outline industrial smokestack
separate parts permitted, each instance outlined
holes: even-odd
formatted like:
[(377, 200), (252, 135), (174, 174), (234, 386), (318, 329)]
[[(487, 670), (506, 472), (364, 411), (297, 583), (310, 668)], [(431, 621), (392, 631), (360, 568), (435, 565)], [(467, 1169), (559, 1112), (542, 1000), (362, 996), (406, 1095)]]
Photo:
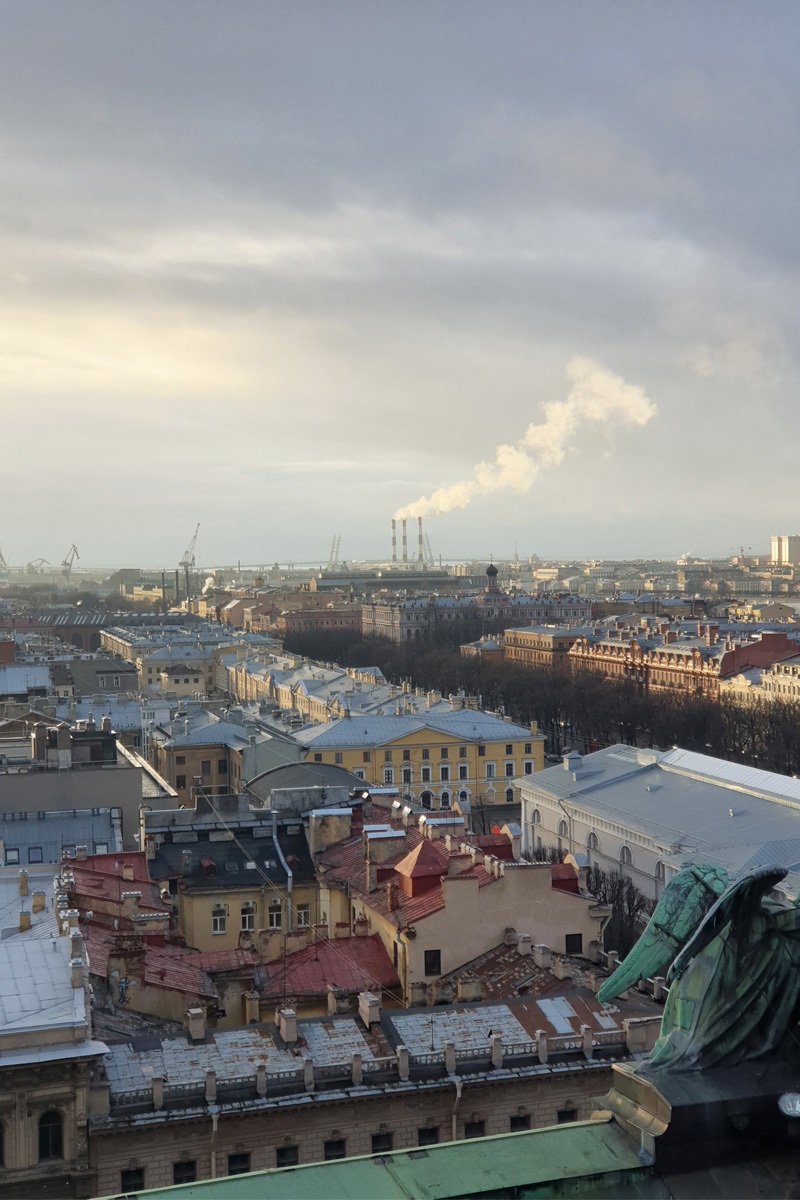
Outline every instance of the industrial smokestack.
[(423, 536), (422, 521), (422, 517), (418, 516), (418, 562), (421, 566), (424, 562)]
[(402, 559), (403, 563), (408, 563), (407, 542), (407, 523), (406, 518), (402, 518)]
[(393, 565), (395, 565), (397, 561), (397, 549), (396, 526), (396, 521), (393, 517), (391, 524), (391, 541), (392, 549), (391, 560)]

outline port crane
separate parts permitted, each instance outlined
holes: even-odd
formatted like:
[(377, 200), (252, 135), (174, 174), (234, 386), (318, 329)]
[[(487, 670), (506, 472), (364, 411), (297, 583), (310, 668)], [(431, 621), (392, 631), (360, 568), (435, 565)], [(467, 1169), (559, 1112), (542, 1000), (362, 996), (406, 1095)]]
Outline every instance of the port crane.
[(198, 522), (195, 529), (194, 534), (189, 545), (181, 558), (179, 565), (183, 570), (185, 586), (185, 598), (188, 600), (190, 596), (190, 571), (195, 565), (195, 548), (200, 526), (200, 522)]
[(61, 564), (64, 578), (67, 583), (69, 581), (74, 562), (80, 558), (76, 545), (73, 543), (70, 549)]

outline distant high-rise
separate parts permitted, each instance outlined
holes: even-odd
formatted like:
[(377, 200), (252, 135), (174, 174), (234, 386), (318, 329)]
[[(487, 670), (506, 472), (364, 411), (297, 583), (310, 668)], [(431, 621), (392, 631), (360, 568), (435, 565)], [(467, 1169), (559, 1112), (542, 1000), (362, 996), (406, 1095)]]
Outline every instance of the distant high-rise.
[(775, 535), (771, 537), (771, 565), (800, 565), (800, 534), (796, 535)]

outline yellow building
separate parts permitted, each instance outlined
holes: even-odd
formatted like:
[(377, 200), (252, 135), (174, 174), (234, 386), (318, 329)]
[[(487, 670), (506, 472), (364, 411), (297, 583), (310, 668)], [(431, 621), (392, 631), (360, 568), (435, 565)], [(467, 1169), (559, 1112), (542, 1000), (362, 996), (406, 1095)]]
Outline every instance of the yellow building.
[(491, 713), (464, 709), (419, 715), (388, 716), (350, 715), (297, 734), (307, 749), (307, 761), (339, 764), (374, 786), (393, 786), (426, 809), (450, 808), (456, 801), (487, 804), (514, 802), (518, 799), (513, 778), (532, 774), (544, 767), (544, 738), (533, 723), (529, 729)]
[(246, 798), (235, 796), (207, 798), (198, 795), (198, 809), (144, 811), (142, 831), (152, 879), (173, 897), (178, 925), (189, 947), (204, 952), (234, 950), (242, 946), (253, 946), (264, 962), (307, 945), (320, 919), (318, 886), (300, 818), (273, 822), (273, 814), (267, 809), (251, 809)]

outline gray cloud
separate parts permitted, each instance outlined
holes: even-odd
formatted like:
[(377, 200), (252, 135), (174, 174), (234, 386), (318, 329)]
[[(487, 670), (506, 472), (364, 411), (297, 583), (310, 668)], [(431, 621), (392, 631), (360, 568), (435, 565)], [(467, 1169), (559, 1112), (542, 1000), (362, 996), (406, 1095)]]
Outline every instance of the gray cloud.
[[(74, 536), (87, 559), (173, 557), (186, 523), (202, 517), (205, 559), (324, 556), (322, 524), (342, 529), (351, 555), (377, 551), (391, 510), (456, 479), (529, 422), (539, 404), (562, 397), (564, 364), (578, 354), (642, 385), (659, 406), (658, 421), (613, 448), (585, 437), (562, 465), (509, 507), (490, 498), (430, 525), (435, 547), (458, 555), (478, 546), (554, 553), (678, 552), (690, 543), (725, 550), (741, 537), (763, 546), (774, 522), (792, 524), (789, 489), (741, 486), (754, 461), (770, 457), (772, 480), (791, 476), (798, 433), (795, 204), (798, 160), (797, 8), (781, 1), (761, 8), (731, 0), (659, 5), (630, 0), (544, 4), (439, 0), (422, 5), (317, 2), (121, 4), (30, 0), (7, 7), (0, 66), (0, 385), (7, 436), (18, 449), (0, 472), (1, 544), (22, 556), (53, 555)], [(111, 443), (122, 449), (110, 484), (90, 465)]]

